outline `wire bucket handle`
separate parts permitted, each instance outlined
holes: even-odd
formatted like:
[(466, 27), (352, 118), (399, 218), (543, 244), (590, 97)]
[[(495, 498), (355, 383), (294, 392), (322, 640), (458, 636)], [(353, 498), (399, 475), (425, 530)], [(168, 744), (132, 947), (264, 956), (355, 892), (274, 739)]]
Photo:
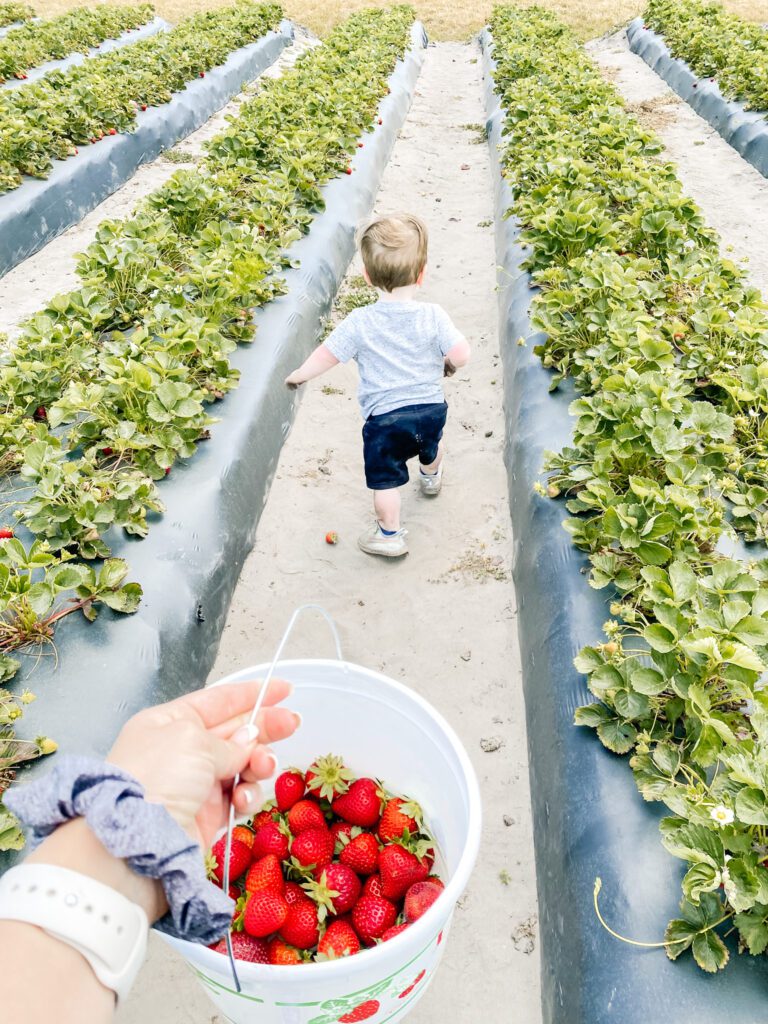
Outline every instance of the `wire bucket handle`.
[[(340, 638), (335, 622), (329, 613), (319, 604), (307, 603), (295, 609), (287, 625), (263, 682), (257, 699), (247, 724), (253, 726), (260, 710), (269, 687), (286, 645), (300, 616), (305, 612), (310, 610), (318, 612), (327, 622), (335, 643), (337, 659), (342, 666), (345, 673), (349, 671), (347, 663), (343, 656)], [(229, 894), (231, 841), (235, 817), (233, 794), (240, 780), (239, 772), (233, 782), (229, 808), (226, 837), (224, 874), (222, 888), (225, 893)], [(242, 990), (237, 971), (231, 940), (231, 930), (228, 930), (225, 937), (228, 956), (235, 989), (239, 995)]]

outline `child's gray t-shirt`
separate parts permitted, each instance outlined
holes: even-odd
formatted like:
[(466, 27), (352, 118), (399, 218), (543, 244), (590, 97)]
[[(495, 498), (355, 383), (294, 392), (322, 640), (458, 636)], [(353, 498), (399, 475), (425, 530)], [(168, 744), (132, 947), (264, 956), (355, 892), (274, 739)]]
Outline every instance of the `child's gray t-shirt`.
[(381, 301), (354, 310), (332, 331), (323, 344), (341, 362), (356, 359), (360, 378), (358, 396), (363, 416), (380, 415), (405, 406), (444, 402), (443, 386), (444, 356), (464, 338), (444, 310), (436, 304), (414, 301)]

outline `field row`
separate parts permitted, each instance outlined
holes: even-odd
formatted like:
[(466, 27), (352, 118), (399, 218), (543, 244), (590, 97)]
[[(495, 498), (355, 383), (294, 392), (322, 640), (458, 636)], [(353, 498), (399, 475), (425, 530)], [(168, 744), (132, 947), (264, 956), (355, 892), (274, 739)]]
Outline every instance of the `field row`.
[(0, 28), (27, 21), (35, 17), (35, 13), (31, 6), (25, 3), (12, 0), (9, 2), (0, 3)]
[(768, 310), (737, 266), (719, 255), (717, 239), (682, 189), (673, 168), (657, 159), (662, 145), (640, 127), (561, 23), (543, 12), (501, 8), (493, 16), (495, 85), (505, 111), (503, 161), (526, 254), (525, 267), (541, 290), (534, 299), (532, 323), (547, 335), (537, 352), (552, 373), (552, 388), (569, 377), (580, 394), (570, 410), (576, 416), (572, 443), (548, 458), (545, 497), (564, 496), (571, 517), (565, 524), (575, 544), (590, 557), (589, 585), (613, 594), (605, 640), (584, 649), (575, 661), (598, 701), (577, 711), (576, 723), (592, 727), (614, 753), (629, 754), (638, 787), (647, 800), (664, 802), (674, 814), (661, 823), (665, 848), (688, 863), (681, 917), (667, 928), (667, 954), (674, 959), (690, 947), (699, 966), (713, 972), (725, 965), (729, 954), (715, 926), (736, 925), (745, 948), (756, 955), (768, 948), (768, 870), (763, 864), (768, 833), (768, 703), (761, 688), (768, 660), (768, 564), (735, 560), (719, 553), (736, 538), (764, 540), (768, 526), (768, 491), (762, 486), (768, 466), (768, 402), (766, 358)]

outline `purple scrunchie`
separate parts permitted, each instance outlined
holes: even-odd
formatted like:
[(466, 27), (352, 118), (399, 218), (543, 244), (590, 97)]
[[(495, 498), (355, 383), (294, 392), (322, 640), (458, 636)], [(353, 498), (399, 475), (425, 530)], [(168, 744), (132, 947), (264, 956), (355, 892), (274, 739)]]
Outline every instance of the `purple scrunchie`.
[(106, 762), (82, 756), (59, 755), (50, 772), (24, 785), (16, 785), (2, 796), (6, 807), (15, 814), (29, 831), (30, 848), (34, 848), (60, 825), (77, 817), (84, 817), (92, 832), (112, 855), (127, 862), (134, 872), (161, 881), (170, 911), (154, 926), (159, 930), (179, 938), (208, 945), (222, 937), (229, 928), (234, 905), (232, 900), (207, 878), (201, 849), (161, 805), (145, 801), (142, 785), (129, 774)]

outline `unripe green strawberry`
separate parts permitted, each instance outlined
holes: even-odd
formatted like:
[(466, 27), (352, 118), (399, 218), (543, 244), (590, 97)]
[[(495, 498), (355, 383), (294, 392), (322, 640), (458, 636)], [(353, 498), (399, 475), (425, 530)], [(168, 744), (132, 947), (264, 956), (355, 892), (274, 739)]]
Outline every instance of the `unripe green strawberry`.
[(397, 915), (396, 906), (388, 900), (381, 897), (371, 896), (363, 896), (356, 905), (352, 913), (352, 923), (360, 939), (367, 945), (371, 945), (394, 925)]
[(321, 868), (330, 863), (333, 856), (335, 843), (333, 837), (327, 828), (312, 828), (302, 832), (292, 840), (290, 850), (292, 858), (299, 866), (307, 868), (311, 867)]
[(411, 923), (420, 918), (442, 894), (443, 888), (429, 881), (416, 882), (408, 889), (405, 895), (404, 908), (405, 918)]
[(288, 855), (289, 843), (288, 837), (276, 822), (270, 822), (261, 827), (255, 834), (253, 845), (253, 855), (254, 859), (273, 854), (281, 860), (286, 859)]
[(354, 825), (368, 828), (378, 825), (381, 814), (382, 798), (380, 786), (373, 780), (369, 778), (361, 778), (353, 783), (347, 792), (333, 800), (332, 809), (340, 817)]
[(313, 948), (318, 944), (319, 938), (318, 912), (315, 904), (308, 897), (289, 905), (286, 918), (280, 929), (280, 938), (301, 951)]
[[(251, 849), (239, 839), (231, 838), (229, 882), (233, 882), (240, 878), (249, 866), (252, 859)], [(226, 847), (227, 838), (226, 834), (214, 843), (209, 861), (209, 875), (216, 880), (219, 885), (223, 885)]]
[(347, 920), (333, 920), (319, 942), (317, 961), (336, 959), (357, 954), (360, 950), (360, 942), (357, 935), (352, 926)]
[(306, 788), (304, 778), (298, 770), (291, 769), (280, 774), (275, 783), (275, 797), (278, 810), (284, 813), (290, 810), (304, 795)]
[(287, 818), (291, 832), (296, 836), (309, 829), (327, 828), (327, 823), (324, 815), (318, 804), (311, 800), (304, 799), (299, 801), (288, 811)]
[(280, 860), (273, 854), (269, 854), (254, 862), (248, 871), (245, 881), (245, 888), (247, 892), (252, 893), (259, 891), (271, 891), (283, 895), (285, 886)]
[(289, 906), (282, 894), (271, 891), (260, 890), (249, 895), (246, 903), (243, 921), (243, 928), (247, 933), (256, 937), (263, 938), (280, 930), (288, 916)]
[(379, 858), (379, 845), (374, 835), (366, 832), (362, 832), (349, 839), (343, 847), (339, 855), (339, 861), (353, 869), (358, 875), (365, 876), (371, 875), (377, 870)]

